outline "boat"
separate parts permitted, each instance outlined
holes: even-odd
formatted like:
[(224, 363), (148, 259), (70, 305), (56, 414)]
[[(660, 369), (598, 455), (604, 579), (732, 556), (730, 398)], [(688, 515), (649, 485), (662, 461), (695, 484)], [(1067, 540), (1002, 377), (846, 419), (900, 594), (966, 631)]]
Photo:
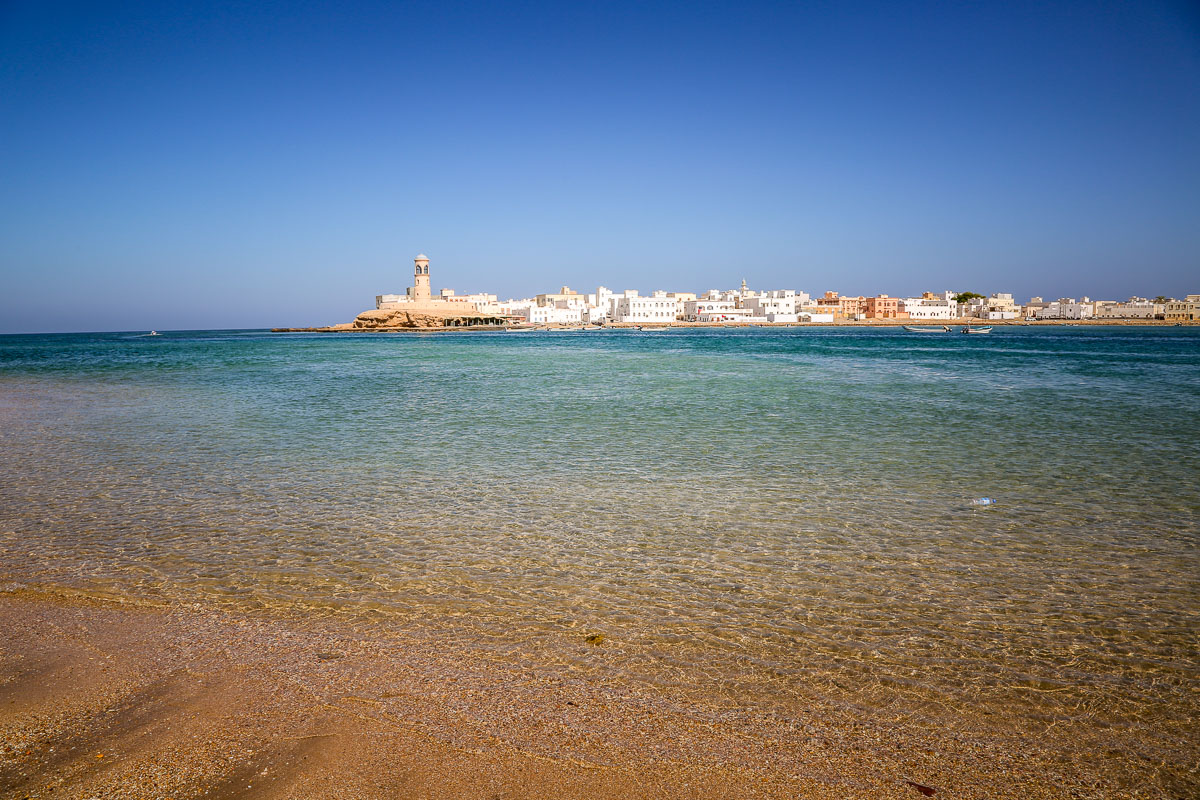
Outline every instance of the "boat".
[(162, 334), (154, 330), (153, 330), (146, 334), (148, 336), (161, 336)]
[(989, 333), (993, 330), (992, 326), (981, 327), (977, 328), (972, 328), (968, 326), (964, 326), (960, 332), (966, 334), (985, 334)]
[(668, 328), (664, 327), (652, 327), (640, 326), (636, 330), (643, 332), (663, 332)]
[(902, 326), (905, 331), (917, 333), (937, 333), (948, 332), (950, 329), (945, 326), (940, 328), (926, 327), (920, 327), (906, 325)]
[(509, 333), (533, 332), (539, 329), (535, 327), (506, 327), (504, 330)]

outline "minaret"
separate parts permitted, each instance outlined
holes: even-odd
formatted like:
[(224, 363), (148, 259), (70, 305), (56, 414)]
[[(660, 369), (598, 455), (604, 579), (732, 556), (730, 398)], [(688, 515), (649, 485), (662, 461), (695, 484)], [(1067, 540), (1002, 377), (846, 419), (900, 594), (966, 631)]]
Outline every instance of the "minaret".
[(414, 260), (414, 284), (412, 297), (415, 302), (427, 302), (432, 299), (429, 272), (429, 259), (423, 254), (419, 254)]

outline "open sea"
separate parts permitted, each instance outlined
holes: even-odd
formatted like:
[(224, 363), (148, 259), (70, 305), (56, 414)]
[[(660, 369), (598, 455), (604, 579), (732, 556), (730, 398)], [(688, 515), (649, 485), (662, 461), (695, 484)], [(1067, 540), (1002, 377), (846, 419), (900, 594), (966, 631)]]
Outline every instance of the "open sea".
[(948, 726), (1003, 727), (1029, 734), (1072, 725), (1082, 747), (1102, 748), (1108, 736), (1146, 743), (1129, 763), (1200, 751), (1200, 327), (999, 327), (988, 336), (910, 334), (899, 328), (686, 329), (666, 332), (301, 334), (231, 331), (0, 336), (0, 584), (327, 621), (362, 630), (422, 632), (538, 670), (668, 693), (723, 707), (787, 714), (814, 706), (894, 719), (915, 714)]

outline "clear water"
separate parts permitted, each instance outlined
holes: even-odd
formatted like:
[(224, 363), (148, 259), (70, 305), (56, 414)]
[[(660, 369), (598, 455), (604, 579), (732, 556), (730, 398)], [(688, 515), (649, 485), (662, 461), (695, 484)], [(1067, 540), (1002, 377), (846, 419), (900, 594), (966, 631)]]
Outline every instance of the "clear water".
[(20, 584), (293, 615), (337, 615), (366, 630), (422, 630), (540, 668), (676, 692), (718, 705), (789, 711), (817, 702), (852, 713), (941, 715), (956, 723), (1028, 730), (1073, 720), (1084, 737), (1119, 729), (1195, 751), (1200, 699), (1200, 328), (1004, 327), (989, 336), (906, 334), (900, 329), (761, 329), (726, 331), (309, 335), (225, 332), (0, 337), (0, 576)]

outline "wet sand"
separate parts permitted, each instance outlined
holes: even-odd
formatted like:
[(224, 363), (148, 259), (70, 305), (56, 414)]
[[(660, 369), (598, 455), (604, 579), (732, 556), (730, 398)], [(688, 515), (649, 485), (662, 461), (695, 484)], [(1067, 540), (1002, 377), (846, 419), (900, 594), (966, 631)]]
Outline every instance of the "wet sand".
[(928, 795), (968, 798), (1193, 797), (1199, 783), (1180, 765), (1138, 763), (1137, 754), (1116, 745), (1108, 752), (1071, 753), (1071, 741), (1048, 736), (949, 733), (926, 719), (867, 720), (841, 710), (815, 707), (793, 719), (741, 709), (706, 707), (626, 685), (549, 679), (516, 665), (444, 648), (435, 638), (348, 635), (327, 622), (312, 625), (201, 609), (134, 606), (16, 589), (0, 597), (0, 797), (226, 798), (789, 797), (915, 798)]

